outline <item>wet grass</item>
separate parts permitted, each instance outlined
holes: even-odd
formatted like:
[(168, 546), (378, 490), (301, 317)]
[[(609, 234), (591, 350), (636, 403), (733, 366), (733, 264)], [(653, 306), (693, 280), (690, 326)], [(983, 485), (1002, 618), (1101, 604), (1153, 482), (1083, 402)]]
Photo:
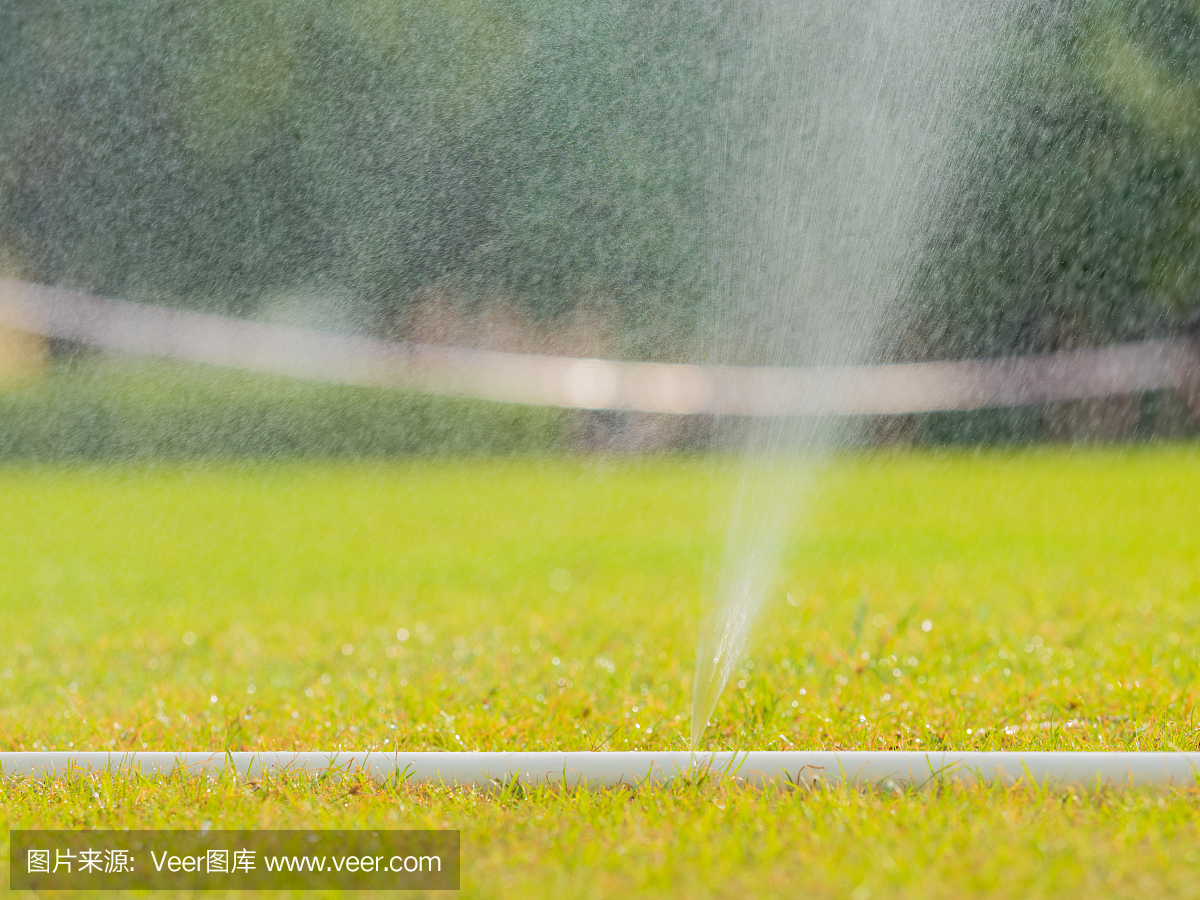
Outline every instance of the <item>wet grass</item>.
[[(11, 465), (0, 470), (0, 747), (7, 749), (489, 749), (684, 748), (701, 591), (731, 476), (702, 458), (633, 462), (548, 460), (87, 467)], [(721, 701), (706, 737), (710, 746), (753, 748), (1198, 749), (1196, 636), (1200, 613), (1200, 451), (1180, 445), (1116, 450), (869, 454), (838, 460), (808, 509), (748, 659)], [(321, 826), (462, 827), (466, 896), (1058, 896), (1073, 892), (1117, 896), (1200, 893), (1196, 790), (945, 789), (934, 793), (748, 791), (710, 783), (597, 793), (545, 790), (500, 794), (298, 780), (255, 784), (133, 780), (3, 784), (0, 805), (10, 827), (248, 827)]]

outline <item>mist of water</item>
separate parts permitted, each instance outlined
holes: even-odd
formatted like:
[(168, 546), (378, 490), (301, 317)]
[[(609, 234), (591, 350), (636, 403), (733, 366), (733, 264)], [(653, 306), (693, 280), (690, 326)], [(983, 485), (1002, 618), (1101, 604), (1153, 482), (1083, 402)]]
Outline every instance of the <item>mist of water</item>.
[[(726, 74), (716, 209), (720, 222), (714, 233), (715, 280), (728, 299), (729, 318), (716, 329), (725, 337), (718, 354), (723, 360), (764, 365), (837, 365), (876, 360), (887, 350), (886, 334), (902, 312), (899, 307), (936, 214), (972, 145), (971, 133), (995, 65), (994, 44), (1004, 5), (946, 0), (858, 0), (809, 4), (761, 0), (745, 6), (736, 28), (749, 46)], [(690, 739), (696, 748), (724, 687), (744, 653), (756, 617), (772, 590), (790, 524), (807, 497), (822, 455), (850, 437), (852, 425), (827, 419), (790, 419), (780, 416), (756, 422), (742, 432), (745, 459), (700, 637)]]

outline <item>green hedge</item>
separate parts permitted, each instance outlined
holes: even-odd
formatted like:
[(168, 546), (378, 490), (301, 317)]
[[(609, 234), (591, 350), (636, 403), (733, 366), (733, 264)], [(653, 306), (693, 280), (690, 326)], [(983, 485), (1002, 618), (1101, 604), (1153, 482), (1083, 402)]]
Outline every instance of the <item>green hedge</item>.
[(44, 379), (0, 392), (0, 459), (130, 459), (164, 457), (361, 457), (442, 453), (499, 454), (552, 451), (563, 446), (569, 416), (560, 410), (433, 398), (401, 392), (309, 383), (201, 367), (138, 361), (117, 362), (92, 358), (55, 365)]

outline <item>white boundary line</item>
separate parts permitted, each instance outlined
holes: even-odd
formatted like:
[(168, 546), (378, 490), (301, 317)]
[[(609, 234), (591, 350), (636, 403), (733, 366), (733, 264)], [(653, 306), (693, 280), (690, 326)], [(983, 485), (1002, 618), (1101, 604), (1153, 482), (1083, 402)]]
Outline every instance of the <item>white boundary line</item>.
[(187, 775), (217, 777), (229, 771), (246, 780), (290, 773), (310, 776), (368, 778), (381, 783), (404, 782), (490, 787), (519, 781), (525, 784), (596, 788), (668, 782), (678, 777), (732, 779), (751, 785), (841, 783), (859, 786), (916, 787), (947, 782), (1010, 784), (1022, 780), (1032, 783), (1082, 786), (1161, 784), (1196, 786), (1200, 781), (1200, 752), (943, 752), (871, 751), (601, 752), (79, 752), (0, 752), (0, 773), (6, 778), (57, 779), (78, 772), (165, 776), (181, 772)]
[(986, 360), (824, 368), (715, 367), (661, 363), (641, 363), (483, 351), (349, 336), (106, 298), (10, 279), (0, 279), (0, 326), (113, 350), (340, 384), (389, 387), (446, 396), (531, 405), (673, 414), (772, 416), (893, 414), (1015, 406), (1176, 389), (1200, 421), (1200, 342), (1185, 338), (1136, 342), (1095, 349)]

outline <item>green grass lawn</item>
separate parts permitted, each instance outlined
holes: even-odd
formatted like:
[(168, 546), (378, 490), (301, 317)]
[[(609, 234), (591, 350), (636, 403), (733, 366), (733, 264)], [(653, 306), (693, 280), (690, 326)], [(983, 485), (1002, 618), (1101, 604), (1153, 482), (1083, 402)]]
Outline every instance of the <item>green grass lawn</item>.
[[(735, 472), (709, 459), (546, 460), (63, 466), (9, 463), (0, 472), (0, 749), (685, 749), (700, 610)], [(1112, 450), (864, 454), (836, 460), (806, 509), (747, 660), (719, 704), (704, 740), (713, 748), (1198, 749), (1196, 708), (1200, 603), (1200, 447), (1179, 445)], [(760, 791), (715, 784), (666, 786), (635, 791), (487, 793), (406, 786), (387, 790), (328, 781), (261, 784), (131, 781), (0, 785), (0, 808), (9, 827), (461, 827), (464, 896), (916, 897), (1200, 894), (1200, 791), (961, 788), (895, 794), (872, 790)]]

